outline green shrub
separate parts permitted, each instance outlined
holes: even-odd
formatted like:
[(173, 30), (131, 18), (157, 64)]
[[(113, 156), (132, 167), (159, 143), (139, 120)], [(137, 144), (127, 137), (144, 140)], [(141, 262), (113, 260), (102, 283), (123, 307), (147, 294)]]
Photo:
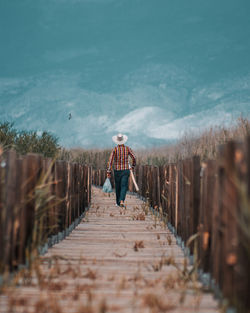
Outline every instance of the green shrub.
[(58, 138), (48, 132), (44, 131), (40, 137), (36, 131), (17, 131), (14, 127), (14, 123), (4, 122), (0, 123), (0, 143), (5, 150), (10, 148), (14, 148), (19, 154), (23, 155), (29, 153), (37, 153), (41, 154), (45, 157), (49, 157), (53, 158), (59, 153), (60, 149), (58, 142)]
[(13, 128), (13, 123), (7, 122), (0, 122), (0, 141), (1, 145), (5, 148), (10, 148), (14, 146), (15, 144), (15, 140), (17, 135), (17, 131)]

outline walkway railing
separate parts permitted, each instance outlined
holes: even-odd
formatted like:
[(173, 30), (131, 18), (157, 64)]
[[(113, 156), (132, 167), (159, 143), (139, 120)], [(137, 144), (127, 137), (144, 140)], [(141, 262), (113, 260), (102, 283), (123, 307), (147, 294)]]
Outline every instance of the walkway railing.
[[(238, 308), (238, 312), (247, 312), (250, 308), (250, 186), (250, 137), (244, 143), (230, 142), (220, 148), (219, 157), (215, 160), (209, 160), (201, 163), (198, 156), (172, 164), (168, 164), (162, 167), (148, 166), (137, 166), (135, 174), (140, 189), (139, 195), (145, 198), (153, 208), (167, 218), (169, 227), (176, 235), (179, 242), (188, 254), (199, 259), (199, 268), (208, 285), (228, 299), (230, 304)], [(105, 170), (99, 170), (93, 172), (93, 184), (102, 185), (105, 179)], [(197, 256), (194, 252), (194, 244), (185, 249), (185, 245), (189, 244), (188, 239), (194, 234), (198, 235), (191, 237), (196, 239)], [(135, 192), (131, 181), (129, 182), (129, 190)]]
[(80, 221), (80, 217), (89, 205), (91, 197), (91, 167), (83, 166), (79, 164), (60, 161), (55, 162), (50, 159), (44, 159), (40, 155), (30, 154), (18, 158), (15, 151), (8, 151), (5, 155), (0, 156), (0, 273), (7, 271), (11, 271), (28, 262), (32, 256), (32, 253), (39, 248), (41, 252), (45, 252), (47, 248), (65, 237), (76, 225)]

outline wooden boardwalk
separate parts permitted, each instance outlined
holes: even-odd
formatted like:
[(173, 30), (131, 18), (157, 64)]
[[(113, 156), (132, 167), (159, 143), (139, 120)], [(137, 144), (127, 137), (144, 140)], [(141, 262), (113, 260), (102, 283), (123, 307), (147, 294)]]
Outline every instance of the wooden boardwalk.
[(115, 201), (114, 194), (109, 197), (105, 196), (100, 189), (93, 188), (92, 201), (91, 207), (84, 219), (68, 237), (58, 244), (49, 249), (48, 253), (34, 263), (32, 271), (25, 271), (17, 277), (16, 282), (18, 286), (7, 287), (0, 296), (0, 312), (51, 313), (75, 312), (80, 313), (92, 313), (119, 312), (123, 313), (189, 312), (212, 313), (219, 312), (218, 305), (211, 293), (203, 292), (201, 284), (186, 274), (192, 266), (188, 266), (185, 271), (185, 260), (182, 250), (177, 246), (175, 238), (165, 226), (149, 213), (145, 215), (145, 206), (143, 209), (143, 202), (134, 196), (127, 195), (125, 210), (114, 205)]

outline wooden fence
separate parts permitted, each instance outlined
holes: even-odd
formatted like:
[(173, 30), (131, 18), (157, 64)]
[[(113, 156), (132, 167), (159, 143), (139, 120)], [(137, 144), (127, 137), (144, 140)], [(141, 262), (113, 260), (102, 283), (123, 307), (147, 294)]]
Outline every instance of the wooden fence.
[[(201, 163), (198, 156), (172, 164), (159, 167), (151, 166), (136, 166), (135, 175), (140, 189), (139, 195), (148, 200), (151, 207), (157, 210), (161, 208), (168, 221), (168, 225), (176, 235), (179, 242), (184, 249), (188, 239), (197, 232), (199, 265), (201, 276), (208, 278), (209, 286), (219, 290), (231, 305), (235, 306), (239, 312), (250, 312), (250, 176), (250, 137), (243, 143), (230, 142), (220, 148), (219, 157), (215, 160), (210, 160)], [(100, 186), (105, 182), (105, 170), (94, 171), (93, 178), (93, 183)], [(129, 190), (134, 192), (134, 188), (130, 179)], [(193, 255), (193, 246), (186, 250)]]
[(12, 150), (1, 156), (0, 157), (0, 272), (11, 271), (15, 269), (20, 265), (25, 264), (31, 255), (33, 251), (45, 244), (51, 245), (53, 238), (55, 243), (55, 241), (64, 237), (72, 230), (76, 222), (90, 204), (91, 194), (91, 167), (85, 166), (75, 163), (71, 163), (60, 161), (55, 162), (50, 159), (44, 159), (39, 155), (33, 154), (29, 154), (23, 157), (17, 157), (16, 152)]

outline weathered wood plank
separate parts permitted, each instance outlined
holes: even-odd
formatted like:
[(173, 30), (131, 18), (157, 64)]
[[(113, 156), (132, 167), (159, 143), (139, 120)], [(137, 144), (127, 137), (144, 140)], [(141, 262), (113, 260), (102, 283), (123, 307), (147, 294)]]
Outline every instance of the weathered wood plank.
[[(149, 214), (145, 216), (142, 206), (143, 202), (133, 196), (128, 196), (126, 200), (126, 209), (116, 207), (114, 193), (109, 197), (104, 197), (101, 189), (93, 188), (92, 193), (93, 201), (90, 209), (85, 217), (75, 230), (64, 240), (50, 249), (47, 254), (41, 257), (30, 277), (30, 281), (25, 281), (26, 285), (19, 279), (20, 288), (11, 288), (5, 291), (5, 295), (0, 296), (0, 312), (7, 312), (11, 309), (15, 312), (37, 312), (39, 307), (41, 312), (87, 312), (91, 313), (110, 312), (138, 313), (167, 312), (187, 312), (212, 313), (219, 312), (217, 303), (210, 294), (202, 293), (202, 288), (199, 282), (186, 281), (183, 276), (185, 258), (172, 233), (158, 220)], [(189, 271), (192, 266), (188, 265)]]

